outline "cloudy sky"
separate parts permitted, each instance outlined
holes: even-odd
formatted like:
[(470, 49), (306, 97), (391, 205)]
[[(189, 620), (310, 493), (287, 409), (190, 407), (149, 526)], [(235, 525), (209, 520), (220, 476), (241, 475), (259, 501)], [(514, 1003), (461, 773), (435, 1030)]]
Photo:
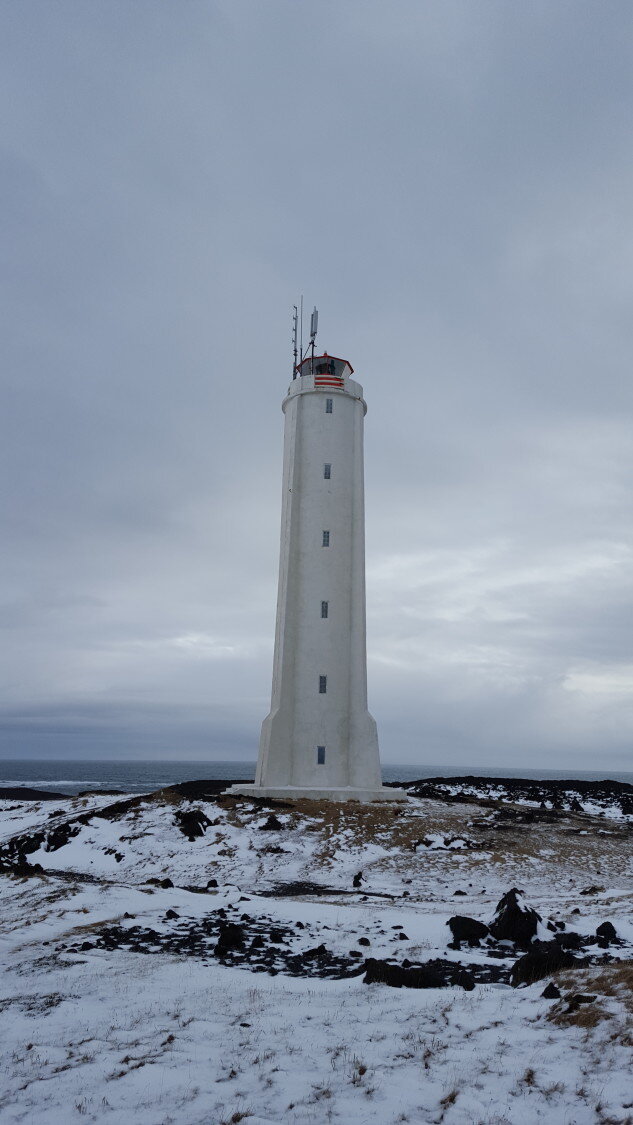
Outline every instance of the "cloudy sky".
[(628, 0), (313, 0), (4, 0), (0, 7), (2, 350), (0, 621), (0, 756), (7, 757), (253, 758), (269, 701), (277, 574), (282, 440), (281, 401), (290, 378), (292, 306), (300, 294), (319, 306), (321, 348), (348, 357), (365, 389), (369, 688), (385, 763), (633, 769), (632, 371), (633, 179), (633, 8)]

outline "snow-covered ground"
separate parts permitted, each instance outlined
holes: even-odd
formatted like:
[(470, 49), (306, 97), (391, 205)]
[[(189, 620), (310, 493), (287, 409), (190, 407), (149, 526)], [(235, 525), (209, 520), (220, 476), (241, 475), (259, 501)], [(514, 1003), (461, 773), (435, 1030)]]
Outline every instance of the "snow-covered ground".
[[(404, 809), (305, 805), (296, 809), (268, 809), (233, 799), (187, 801), (169, 792), (124, 803), (111, 813), (112, 798), (0, 803), (0, 855), (21, 854), (44, 869), (37, 875), (16, 864), (0, 876), (0, 993), (1, 1121), (39, 1125), (81, 1121), (187, 1125), (401, 1122), (585, 1124), (633, 1121), (632, 1045), (632, 834), (621, 820), (570, 813), (557, 820), (499, 827), (498, 809), (414, 799)], [(449, 917), (460, 914), (489, 923), (501, 896), (515, 885), (542, 917), (538, 937), (552, 937), (546, 923), (590, 936), (605, 920), (614, 924), (621, 944), (588, 948), (593, 964), (516, 988), (504, 983), (422, 989), (363, 983), (363, 974), (333, 980), (311, 972), (290, 976), (283, 967), (319, 946), (360, 970), (366, 957), (419, 964), (438, 958), (468, 966), (511, 966), (524, 951), (505, 943), (450, 949)], [(266, 936), (267, 962), (214, 957), (218, 926), (229, 922)], [(561, 999), (547, 1000), (540, 995), (551, 978), (559, 983)], [(170, 952), (169, 940), (196, 937), (187, 952)], [(181, 830), (197, 823), (202, 834), (191, 839)], [(573, 1006), (571, 995), (596, 997)], [(107, 947), (114, 930), (124, 938)]]

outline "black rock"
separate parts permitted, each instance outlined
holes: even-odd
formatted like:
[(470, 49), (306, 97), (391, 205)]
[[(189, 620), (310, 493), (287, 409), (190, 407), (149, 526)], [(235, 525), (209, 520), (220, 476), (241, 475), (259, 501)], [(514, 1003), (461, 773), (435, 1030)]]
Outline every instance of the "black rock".
[(264, 824), (259, 826), (261, 831), (279, 831), (284, 829), (283, 825), (274, 814), (270, 814)]
[(242, 949), (244, 945), (244, 927), (236, 923), (227, 922), (220, 925), (218, 940), (214, 950), (215, 957), (219, 957), (223, 956), (228, 952), (235, 949)]
[(572, 1013), (578, 1010), (581, 1005), (594, 1002), (597, 998), (597, 995), (583, 994), (575, 994), (568, 997), (568, 1006), (566, 1010), (566, 1014)]
[(465, 916), (453, 916), (448, 922), (452, 935), (454, 948), (459, 949), (462, 942), (467, 942), (469, 946), (477, 946), (480, 940), (489, 934), (489, 930), (488, 926), (481, 922)]
[(464, 892), (466, 891), (460, 889), (456, 889), (453, 893), (453, 896), (466, 896), (467, 892)]
[(205, 836), (206, 827), (211, 826), (211, 821), (201, 809), (197, 808), (187, 810), (177, 810), (174, 815), (179, 828), (186, 837), (191, 841), (198, 837)]
[(362, 981), (367, 984), (382, 983), (392, 987), (425, 988), (440, 988), (452, 985), (460, 985), (467, 991), (474, 989), (474, 979), (472, 974), (451, 962), (431, 961), (419, 966), (406, 967), (371, 958), (365, 961), (365, 974)]
[(353, 887), (356, 888), (360, 887), (361, 883), (363, 879), (363, 874), (361, 870), (354, 875), (353, 880)]
[(602, 939), (607, 944), (610, 942), (618, 940), (615, 928), (611, 922), (607, 921), (600, 924), (596, 929), (596, 936)]
[(165, 918), (168, 919), (179, 919), (179, 914), (171, 908), (166, 911)]
[(44, 847), (47, 852), (51, 852), (59, 849), (67, 844), (70, 839), (76, 837), (80, 831), (82, 825), (78, 824), (63, 823), (50, 831), (47, 835)]
[(565, 931), (567, 932), (557, 933), (554, 940), (564, 949), (572, 949), (577, 950), (582, 948), (583, 940), (582, 936), (576, 932), (572, 931)]
[(364, 946), (368, 946), (370, 945), (370, 941), (368, 938), (364, 937), (360, 937), (358, 940), (358, 944)]
[(319, 946), (308, 950), (303, 953), (303, 960), (309, 960), (318, 959), (328, 955), (328, 950), (324, 944), (320, 944)]
[(557, 999), (561, 997), (561, 993), (557, 986), (551, 981), (546, 987), (541, 994), (542, 998), (549, 999)]
[(510, 975), (510, 983), (514, 986), (533, 983), (564, 969), (569, 969), (583, 964), (567, 951), (562, 949), (556, 941), (548, 942), (543, 942), (518, 959), (512, 968)]
[(523, 948), (529, 948), (537, 932), (537, 926), (542, 917), (532, 908), (523, 906), (519, 898), (521, 893), (517, 888), (513, 888), (501, 899), (497, 906), (495, 918), (489, 927), (490, 933), (498, 940), (509, 940)]

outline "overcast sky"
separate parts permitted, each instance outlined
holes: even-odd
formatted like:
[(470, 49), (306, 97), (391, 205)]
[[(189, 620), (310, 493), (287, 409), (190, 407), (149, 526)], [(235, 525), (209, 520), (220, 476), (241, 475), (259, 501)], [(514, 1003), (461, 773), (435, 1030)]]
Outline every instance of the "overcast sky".
[(633, 769), (633, 593), (632, 544), (633, 8), (628, 0), (391, 0), (3, 0), (0, 6), (2, 324), (0, 757), (253, 758), (269, 704), (278, 560), (283, 419), (280, 409), (291, 371), (291, 311), (300, 294), (320, 308), (320, 348), (350, 359), (367, 397), (366, 451), (369, 690), (384, 762), (609, 770)]

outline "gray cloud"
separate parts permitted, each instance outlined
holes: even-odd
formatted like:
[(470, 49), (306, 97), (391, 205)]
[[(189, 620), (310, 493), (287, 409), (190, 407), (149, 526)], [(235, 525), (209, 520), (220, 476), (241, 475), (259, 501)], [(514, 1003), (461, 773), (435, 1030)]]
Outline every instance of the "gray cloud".
[(630, 50), (633, 16), (628, 4), (466, 2), (266, 3), (62, 3), (4, 7), (0, 45), (4, 122), (0, 139), (3, 337), (0, 501), (4, 536), (0, 572), (0, 754), (253, 757), (270, 687), (279, 517), (282, 425), (279, 404), (290, 374), (289, 311), (301, 290), (321, 308), (321, 344), (350, 358), (366, 391), (370, 694), (386, 760), (623, 769), (629, 764), (633, 719), (631, 481), (630, 278), (633, 266)]

